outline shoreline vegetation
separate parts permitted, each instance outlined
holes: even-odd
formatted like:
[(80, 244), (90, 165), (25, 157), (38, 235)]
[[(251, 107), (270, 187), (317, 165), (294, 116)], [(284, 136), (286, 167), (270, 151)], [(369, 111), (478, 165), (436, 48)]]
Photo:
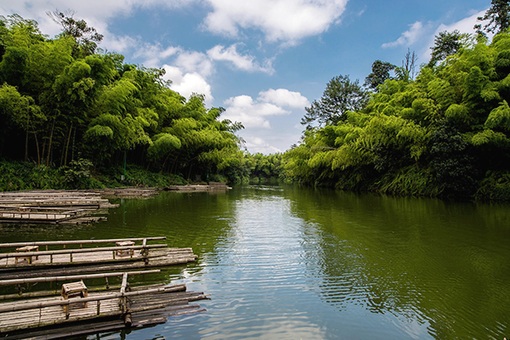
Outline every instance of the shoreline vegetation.
[[(194, 183), (225, 182), (230, 184), (289, 183), (386, 194), (493, 201), (510, 201), (510, 46), (509, 22), (492, 21), (482, 29), (494, 35), (491, 41), (478, 25), (478, 36), (457, 32), (441, 32), (436, 38), (430, 62), (417, 68), (415, 54), (408, 51), (400, 68), (388, 62), (375, 61), (363, 86), (343, 75), (332, 78), (320, 99), (311, 104), (302, 120), (305, 130), (301, 141), (282, 154), (251, 154), (243, 149), (243, 140), (236, 133), (244, 128), (241, 123), (220, 118), (224, 108), (206, 108), (203, 95), (196, 94), (187, 99), (170, 89), (170, 82), (163, 79), (165, 70), (124, 63), (124, 56), (96, 49), (103, 37), (83, 21), (56, 11), (51, 17), (62, 26), (62, 33), (52, 39), (39, 32), (38, 23), (13, 14), (0, 19), (0, 191), (40, 189), (80, 189), (131, 186), (161, 187)], [(498, 8), (495, 0), (483, 20), (490, 20), (496, 9), (509, 13), (509, 6)]]

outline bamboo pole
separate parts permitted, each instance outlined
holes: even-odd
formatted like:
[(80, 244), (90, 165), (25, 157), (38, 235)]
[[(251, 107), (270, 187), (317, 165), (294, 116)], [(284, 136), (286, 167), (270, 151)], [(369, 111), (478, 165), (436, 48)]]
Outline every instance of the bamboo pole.
[[(60, 295), (62, 290), (53, 290), (51, 291), (42, 291), (23, 293), (0, 295), (0, 300), (15, 300), (31, 298), (40, 298)], [(96, 287), (96, 286), (88, 288), (88, 292), (104, 292), (110, 290), (120, 289), (120, 285), (111, 286), (106, 288), (104, 287)]]
[[(64, 262), (50, 264), (46, 263), (41, 265), (35, 264), (16, 267), (9, 267), (9, 269), (16, 268), (24, 269), (29, 268), (32, 270), (51, 270), (47, 267), (60, 267), (58, 268), (51, 268), (52, 275), (68, 275), (77, 274), (85, 272), (98, 272), (118, 270), (122, 271), (147, 268), (152, 267), (163, 267), (188, 263), (196, 261), (196, 255), (190, 254), (184, 254), (180, 256), (172, 256), (157, 254), (146, 264), (141, 258), (136, 258), (132, 259), (113, 260), (112, 259), (94, 263), (88, 262), (75, 262), (75, 264), (79, 263), (80, 266), (73, 267), (69, 266), (61, 268)], [(0, 277), (4, 279), (30, 278), (34, 275), (28, 271), (4, 272), (0, 271)]]
[(121, 286), (120, 293), (123, 294), (126, 292), (127, 284), (128, 274), (126, 271), (124, 274), (123, 272), (123, 277)]
[(81, 275), (64, 276), (44, 277), (40, 277), (21, 279), (4, 280), (0, 280), (0, 286), (34, 283), (45, 282), (63, 281), (67, 281), (89, 279), (101, 278), (128, 275), (141, 275), (146, 274), (159, 273), (160, 272), (159, 268), (154, 270), (141, 271), (121, 272), (116, 272), (95, 274)]
[(42, 308), (56, 306), (64, 306), (79, 303), (84, 303), (94, 301), (117, 299), (118, 298), (160, 293), (165, 292), (181, 291), (186, 290), (186, 284), (177, 284), (179, 285), (167, 286), (167, 287), (136, 291), (121, 293), (117, 293), (76, 299), (48, 301), (11, 305), (13, 306), (4, 306), (0, 305), (0, 313)]
[(0, 248), (11, 247), (33, 246), (60, 245), (88, 244), (109, 243), (114, 243), (124, 241), (143, 241), (144, 239), (149, 240), (162, 240), (166, 239), (166, 235), (162, 237), (155, 237), (135, 238), (113, 239), (103, 239), (97, 240), (93, 239), (89, 240), (80, 240), (58, 241), (46, 241), (28, 242), (6, 243), (0, 243)]
[(122, 293), (122, 297), (120, 299), (121, 309), (124, 315), (125, 312), (126, 314), (127, 308), (127, 297), (124, 296), (125, 294), (128, 283), (127, 281), (128, 277), (126, 272), (125, 274), (124, 272), (123, 277), (120, 292), (121, 295)]
[[(85, 253), (94, 252), (101, 252), (112, 251), (133, 249), (134, 250), (144, 249), (143, 246), (125, 246), (121, 247), (115, 246), (117, 247), (101, 247), (93, 248), (71, 249), (54, 250), (44, 251), (40, 251), (17, 253), (6, 253), (0, 254), (0, 259), (3, 258), (23, 257), (34, 256), (50, 255), (67, 254)], [(148, 245), (144, 247), (146, 248), (163, 248), (167, 247), (167, 244), (156, 244), (154, 245)]]

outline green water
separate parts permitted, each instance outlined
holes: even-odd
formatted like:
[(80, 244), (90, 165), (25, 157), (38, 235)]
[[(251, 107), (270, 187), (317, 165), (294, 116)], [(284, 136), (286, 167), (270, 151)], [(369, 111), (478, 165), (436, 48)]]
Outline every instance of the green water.
[(88, 338), (117, 339), (343, 339), (500, 339), (510, 336), (510, 206), (452, 202), (428, 199), (387, 197), (291, 187), (250, 186), (235, 188), (225, 194), (192, 193), (163, 193), (157, 198), (146, 200), (122, 200), (120, 208), (110, 210), (108, 221), (88, 226), (70, 227), (0, 227), (2, 242), (33, 240), (107, 238), (147, 236), (166, 236), (169, 246), (191, 247), (198, 256), (197, 262), (163, 271), (152, 280), (188, 284), (188, 289), (210, 294), (211, 300), (198, 302), (208, 312), (170, 318), (166, 324), (124, 333), (101, 333)]

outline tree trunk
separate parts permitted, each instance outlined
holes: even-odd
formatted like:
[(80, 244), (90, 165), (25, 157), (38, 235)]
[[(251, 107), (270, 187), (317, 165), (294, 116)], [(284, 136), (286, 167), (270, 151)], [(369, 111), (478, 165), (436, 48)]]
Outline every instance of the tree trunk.
[(45, 155), (47, 143), (47, 141), (44, 137), (42, 138), (43, 142), (41, 154), (41, 164), (43, 164), (45, 159)]
[(39, 165), (41, 164), (41, 160), (38, 140), (37, 135), (35, 131), (35, 129), (33, 132), (36, 146), (37, 158), (37, 165)]
[(72, 150), (71, 159), (74, 160), (75, 158), (75, 147), (76, 131), (77, 129), (75, 128), (73, 132), (73, 140), (72, 147), (71, 152)]
[(28, 157), (28, 145), (29, 133), (27, 128), (26, 132), (25, 149), (25, 158), (24, 156), (25, 163), (27, 161)]
[(162, 174), (164, 170), (166, 163), (168, 159), (172, 153), (173, 152), (169, 152), (166, 158), (165, 159), (161, 169), (160, 174)]
[(46, 164), (48, 167), (50, 162), (50, 158), (52, 143), (52, 139), (54, 131), (55, 121), (57, 119), (54, 119), (53, 122), (50, 134), (48, 149)]
[(25, 149), (25, 156), (24, 158), (25, 162), (27, 161), (28, 157), (28, 142), (29, 134), (28, 130), (29, 124), (29, 118), (27, 118), (27, 128), (26, 132)]
[(63, 164), (63, 166), (67, 165), (67, 160), (69, 147), (72, 131), (73, 127), (73, 123), (71, 121), (71, 123), (67, 137), (66, 145), (64, 154), (63, 163), (61, 160), (61, 167)]

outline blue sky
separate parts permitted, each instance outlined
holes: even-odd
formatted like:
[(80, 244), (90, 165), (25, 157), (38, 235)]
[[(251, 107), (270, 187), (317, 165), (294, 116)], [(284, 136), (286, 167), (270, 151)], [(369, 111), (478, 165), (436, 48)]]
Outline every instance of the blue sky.
[(246, 128), (238, 133), (245, 141), (244, 147), (251, 152), (273, 153), (286, 151), (291, 145), (299, 142), (303, 130), (300, 121), (305, 112), (304, 108), (320, 97), (328, 81), (336, 75), (349, 75), (352, 80), (359, 79), (361, 84), (370, 72), (372, 63), (378, 59), (400, 65), (407, 50), (416, 51), (419, 64), (428, 62), (430, 48), (433, 44), (434, 36), (440, 31), (457, 29), (471, 33), (477, 17), (483, 15), (490, 5), (489, 0), (433, 0), (425, 1), (403, 0), (382, 1), (366, 0), (78, 0), (0, 0), (0, 14), (5, 16), (14, 13), (38, 21), (42, 32), (51, 36), (59, 34), (59, 27), (45, 13), (49, 11), (74, 11), (74, 18), (83, 19), (105, 36), (100, 48), (124, 54), (125, 62), (166, 69), (165, 77), (173, 82), (170, 87), (188, 98), (192, 92), (205, 94), (207, 107), (222, 107), (226, 109), (222, 117), (241, 122)]

